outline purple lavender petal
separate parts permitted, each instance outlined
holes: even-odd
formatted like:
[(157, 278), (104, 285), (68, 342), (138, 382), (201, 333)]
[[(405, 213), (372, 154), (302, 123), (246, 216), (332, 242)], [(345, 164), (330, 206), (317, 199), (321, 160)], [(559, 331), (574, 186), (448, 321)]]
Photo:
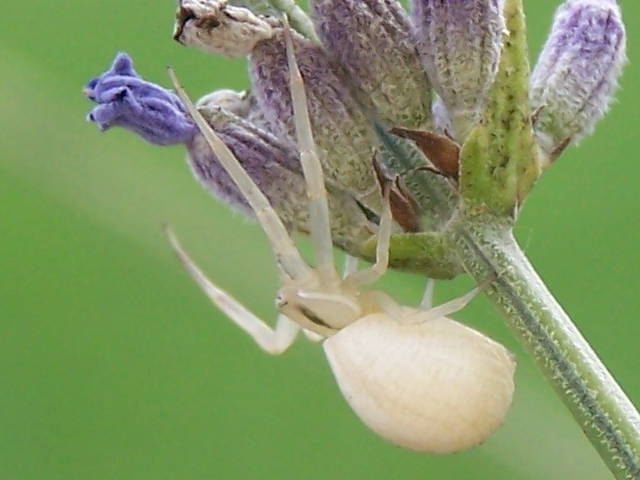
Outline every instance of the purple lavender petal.
[(119, 53), (108, 71), (88, 82), (84, 90), (86, 97), (98, 104), (87, 116), (88, 120), (95, 123), (102, 132), (113, 126), (121, 126), (136, 133), (148, 142), (158, 145), (168, 145), (188, 142), (196, 133), (197, 129), (176, 95), (160, 86), (144, 80), (135, 72), (131, 58), (126, 53)]
[(578, 141), (592, 132), (596, 122), (602, 117), (608, 108), (626, 57), (626, 37), (619, 7), (614, 0), (569, 0), (558, 8), (551, 31), (531, 78), (530, 101), (533, 110), (540, 109), (535, 126), (538, 139), (543, 149), (550, 154), (563, 143)]
[(390, 125), (412, 128), (424, 127), (429, 118), (430, 104), (430, 86), (414, 45), (408, 20), (400, 4), (394, 0), (311, 0), (310, 5), (317, 32), (327, 49), (342, 65), (349, 74), (353, 83), (359, 87), (373, 105), (379, 118)]

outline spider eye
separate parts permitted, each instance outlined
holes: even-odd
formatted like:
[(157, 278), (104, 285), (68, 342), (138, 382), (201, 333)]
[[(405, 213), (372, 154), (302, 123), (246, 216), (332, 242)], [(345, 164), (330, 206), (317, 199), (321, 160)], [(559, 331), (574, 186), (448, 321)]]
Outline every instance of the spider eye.
[(282, 292), (278, 293), (275, 299), (275, 303), (277, 308), (280, 309), (287, 306), (289, 303), (286, 297)]

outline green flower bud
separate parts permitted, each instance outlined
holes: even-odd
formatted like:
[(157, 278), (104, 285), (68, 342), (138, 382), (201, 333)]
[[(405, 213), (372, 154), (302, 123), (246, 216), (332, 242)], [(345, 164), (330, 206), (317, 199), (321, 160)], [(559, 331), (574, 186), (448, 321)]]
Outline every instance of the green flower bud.
[(505, 27), (502, 11), (503, 0), (412, 0), (411, 18), (414, 26), (417, 47), (433, 86), (449, 112), (455, 131), (449, 132), (460, 141), (464, 140), (471, 129), (479, 120), (487, 95), (496, 75), (502, 46), (502, 37)]

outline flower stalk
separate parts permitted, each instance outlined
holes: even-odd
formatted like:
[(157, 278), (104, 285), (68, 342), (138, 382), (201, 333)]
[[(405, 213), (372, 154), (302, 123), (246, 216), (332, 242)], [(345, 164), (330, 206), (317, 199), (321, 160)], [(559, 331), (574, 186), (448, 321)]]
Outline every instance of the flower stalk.
[(485, 292), (523, 346), (530, 354), (607, 465), (618, 479), (634, 479), (640, 477), (640, 415), (585, 339), (549, 291), (513, 238), (512, 227), (520, 205), (542, 170), (541, 156), (534, 141), (533, 126), (527, 105), (529, 70), (526, 51), (525, 23), (521, 0), (506, 0), (504, 9), (507, 31), (500, 68), (489, 98), (483, 121), (470, 135), (463, 147), (461, 158), (461, 188), (464, 204), (460, 217), (451, 222), (448, 232), (465, 270), (480, 284), (491, 278), (496, 278)]
[(452, 240), (467, 272), (479, 283), (486, 282), (487, 277), (497, 279), (484, 291), (507, 323), (516, 337), (529, 353), (563, 402), (571, 412), (590, 441), (617, 479), (635, 479), (640, 477), (640, 415), (597, 355), (547, 288), (514, 239), (509, 225), (494, 217), (461, 218), (451, 230)]
[[(520, 205), (540, 174), (543, 166), (539, 151), (534, 141), (533, 126), (527, 100), (529, 72), (524, 15), (521, 0), (505, 0), (504, 11), (507, 30), (497, 78), (490, 93), (483, 118), (464, 143), (460, 159), (460, 189), (463, 207), (440, 234), (447, 237), (464, 269), (480, 284), (486, 284), (487, 279), (495, 278), (485, 292), (523, 346), (529, 353), (609, 468), (619, 480), (640, 478), (640, 415), (588, 343), (546, 287), (514, 239), (512, 229)], [(409, 256), (414, 244), (402, 238), (393, 239), (391, 249), (392, 258)], [(416, 245), (426, 240), (423, 233), (412, 236)], [(428, 239), (432, 246), (439, 244), (433, 239)]]

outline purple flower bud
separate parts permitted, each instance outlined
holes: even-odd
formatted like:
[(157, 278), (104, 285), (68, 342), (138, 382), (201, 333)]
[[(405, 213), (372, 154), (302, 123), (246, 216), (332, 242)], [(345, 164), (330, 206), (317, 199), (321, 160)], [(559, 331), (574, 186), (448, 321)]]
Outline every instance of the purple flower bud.
[[(308, 212), (306, 186), (297, 152), (271, 134), (257, 127), (252, 123), (221, 108), (212, 102), (216, 97), (227, 103), (230, 98), (229, 90), (215, 95), (210, 94), (207, 99), (207, 105), (199, 107), (200, 111), (266, 197), (286, 226), (290, 229), (308, 233)], [(196, 135), (188, 144), (189, 162), (197, 179), (216, 196), (252, 217), (253, 212), (236, 186), (219, 162), (202, 135)], [(330, 188), (327, 193), (332, 213), (332, 235), (336, 244), (355, 254), (360, 254), (360, 245), (372, 235), (371, 225), (354, 199), (345, 193)]]
[(173, 39), (182, 44), (192, 46), (211, 53), (218, 54), (228, 57), (241, 57), (249, 54), (253, 49), (256, 43), (269, 38), (273, 35), (272, 23), (270, 18), (253, 14), (249, 9), (228, 5), (226, 0), (179, 0)]
[(478, 121), (487, 95), (496, 75), (502, 46), (502, 37), (505, 27), (502, 11), (503, 0), (412, 0), (411, 18), (413, 22), (417, 46), (432, 85), (441, 98), (450, 114), (455, 132), (451, 132), (459, 140), (463, 140), (473, 126)]
[(134, 70), (131, 58), (126, 53), (118, 53), (110, 69), (98, 77), (91, 80), (84, 89), (85, 96), (97, 104), (86, 118), (95, 124), (103, 131), (113, 126), (120, 126), (135, 132), (148, 142), (159, 145), (167, 145), (188, 142), (197, 132), (197, 128), (184, 109), (178, 97), (170, 91), (142, 79)]
[[(381, 194), (372, 164), (376, 139), (369, 120), (352, 96), (349, 87), (345, 84), (344, 73), (329, 58), (320, 46), (292, 31), (297, 60), (305, 83), (308, 100), (308, 105), (314, 136), (325, 175), (329, 182), (352, 194), (364, 205), (377, 213), (381, 210)], [(250, 56), (250, 71), (255, 94), (261, 109), (274, 131), (282, 138), (286, 138), (294, 145), (295, 129), (289, 83), (289, 74), (282, 29), (272, 39), (258, 43)]]
[[(297, 221), (290, 215), (284, 215), (282, 208), (288, 209), (300, 203), (300, 198), (304, 198), (303, 185), (300, 174), (300, 166), (295, 153), (272, 136), (233, 114), (211, 104), (200, 110), (223, 141), (238, 159), (242, 166), (280, 214), (283, 221), (290, 226)], [(189, 162), (197, 179), (223, 201), (240, 209), (249, 216), (254, 214), (239, 190), (219, 162), (202, 135), (198, 134), (187, 145), (189, 156)], [(295, 193), (302, 195), (292, 202), (286, 197)]]
[(538, 110), (534, 127), (538, 141), (547, 155), (556, 156), (567, 143), (576, 142), (592, 132), (594, 125), (605, 113), (609, 105), (625, 60), (626, 38), (619, 7), (614, 0), (569, 0), (558, 8), (551, 31), (531, 78), (530, 101), (533, 111)]
[(316, 29), (320, 38), (327, 49), (343, 66), (355, 84), (366, 94), (365, 98), (373, 104), (379, 119), (393, 126), (412, 128), (425, 127), (430, 115), (430, 105), (431, 93), (428, 79), (419, 59), (411, 34), (409, 22), (404, 11), (396, 0), (312, 0), (310, 4)]

